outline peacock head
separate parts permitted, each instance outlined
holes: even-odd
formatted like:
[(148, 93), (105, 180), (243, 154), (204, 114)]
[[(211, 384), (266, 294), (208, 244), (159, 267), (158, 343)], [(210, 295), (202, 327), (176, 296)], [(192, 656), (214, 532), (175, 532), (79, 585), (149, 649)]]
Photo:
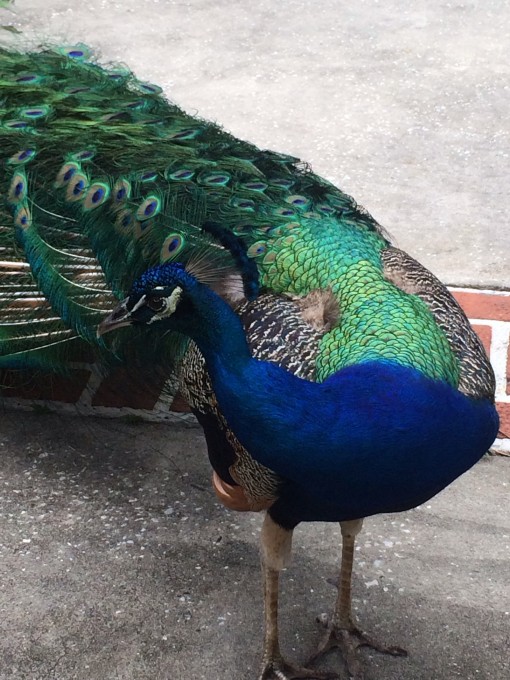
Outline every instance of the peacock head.
[(130, 325), (141, 325), (150, 326), (157, 323), (159, 328), (173, 328), (180, 331), (179, 322), (189, 318), (189, 314), (182, 313), (187, 306), (188, 297), (187, 293), (197, 282), (195, 278), (187, 272), (182, 264), (173, 262), (159, 265), (147, 270), (133, 283), (129, 295), (99, 324), (96, 335), (100, 336), (115, 329)]

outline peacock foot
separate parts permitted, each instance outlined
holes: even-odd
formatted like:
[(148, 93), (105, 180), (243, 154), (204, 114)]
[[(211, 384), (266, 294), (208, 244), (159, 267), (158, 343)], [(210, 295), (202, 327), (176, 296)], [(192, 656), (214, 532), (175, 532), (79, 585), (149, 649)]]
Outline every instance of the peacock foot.
[(306, 663), (311, 664), (334, 648), (338, 648), (346, 664), (350, 677), (354, 680), (363, 680), (364, 676), (363, 666), (357, 655), (357, 650), (362, 647), (369, 647), (381, 653), (396, 656), (407, 656), (407, 651), (397, 646), (384, 646), (358, 629), (351, 621), (347, 627), (342, 627), (328, 621), (327, 616), (323, 615), (318, 617), (318, 621), (327, 626), (327, 631), (324, 637), (320, 643), (316, 652)]
[(337, 673), (325, 671), (319, 671), (310, 668), (298, 666), (285, 661), (281, 656), (264, 660), (263, 668), (258, 680), (292, 680), (296, 679), (321, 680), (338, 680), (339, 677)]

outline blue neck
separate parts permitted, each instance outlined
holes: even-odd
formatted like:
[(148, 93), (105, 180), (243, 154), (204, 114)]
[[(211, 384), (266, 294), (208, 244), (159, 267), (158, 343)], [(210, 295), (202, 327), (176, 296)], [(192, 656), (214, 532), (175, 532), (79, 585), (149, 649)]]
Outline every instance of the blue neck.
[(205, 285), (193, 280), (192, 284), (185, 287), (191, 309), (185, 309), (177, 324), (177, 329), (192, 338), (199, 348), (206, 362), (211, 375), (217, 371), (240, 375), (243, 369), (251, 361), (251, 355), (241, 321), (227, 303)]

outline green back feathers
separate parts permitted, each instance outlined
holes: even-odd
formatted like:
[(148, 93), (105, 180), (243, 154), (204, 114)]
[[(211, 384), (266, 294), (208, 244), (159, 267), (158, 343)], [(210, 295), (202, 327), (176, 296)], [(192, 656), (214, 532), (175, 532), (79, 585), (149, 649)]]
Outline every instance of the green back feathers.
[[(319, 380), (346, 364), (381, 357), (420, 367), (425, 373), (455, 383), (458, 378), (457, 364), (444, 337), (423, 302), (398, 290), (384, 279), (379, 254), (388, 244), (377, 223), (350, 198), (291, 157), (261, 150), (224, 132), (220, 127), (190, 116), (161, 97), (160, 88), (137, 80), (126, 68), (104, 69), (90, 61), (90, 52), (83, 46), (29, 54), (0, 51), (0, 193), (3, 197), (0, 249), (30, 266), (25, 274), (54, 313), (54, 341), (60, 343), (63, 329), (80, 336), (102, 351), (95, 338), (95, 327), (104, 310), (128, 290), (132, 282), (146, 267), (175, 258), (185, 263), (197, 257), (211, 260), (217, 268), (234, 264), (232, 256), (202, 225), (211, 220), (241, 239), (249, 257), (257, 265), (262, 285), (279, 292), (303, 295), (317, 288), (332, 288), (340, 306), (340, 324), (324, 337), (318, 367)], [(15, 346), (7, 328), (0, 331), (0, 355), (8, 356)], [(13, 289), (1, 288), (0, 311), (13, 309)], [(18, 318), (29, 321), (28, 311)]]

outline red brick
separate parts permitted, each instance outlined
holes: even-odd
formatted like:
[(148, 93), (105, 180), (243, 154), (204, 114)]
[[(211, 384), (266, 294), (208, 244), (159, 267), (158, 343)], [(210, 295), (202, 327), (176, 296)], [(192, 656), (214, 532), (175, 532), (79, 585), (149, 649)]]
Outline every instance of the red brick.
[(500, 418), (500, 429), (498, 435), (499, 438), (510, 438), (510, 403), (505, 403), (499, 402), (497, 404), (497, 408)]
[(507, 351), (506, 373), (506, 394), (510, 394), (510, 351)]
[(170, 411), (175, 412), (186, 413), (190, 413), (191, 410), (187, 402), (179, 391), (175, 396), (169, 408)]
[(0, 387), (3, 397), (19, 398), (31, 400), (54, 400), (67, 403), (76, 403), (79, 399), (89, 380), (91, 373), (85, 369), (74, 369), (67, 375), (46, 374), (26, 371), (6, 370), (0, 372)]
[(487, 325), (479, 325), (473, 324), (473, 328), (479, 337), (486, 351), (488, 356), (490, 356), (490, 352), (492, 335), (492, 330), (491, 326)]
[(122, 368), (117, 368), (103, 380), (92, 399), (92, 406), (104, 406), (108, 407), (141, 409), (152, 410), (160, 396), (165, 380), (147, 382), (144, 376)]
[(510, 321), (510, 295), (501, 295), (481, 292), (459, 291), (451, 291), (453, 295), (459, 303), (468, 317), (482, 319), (506, 321)]

